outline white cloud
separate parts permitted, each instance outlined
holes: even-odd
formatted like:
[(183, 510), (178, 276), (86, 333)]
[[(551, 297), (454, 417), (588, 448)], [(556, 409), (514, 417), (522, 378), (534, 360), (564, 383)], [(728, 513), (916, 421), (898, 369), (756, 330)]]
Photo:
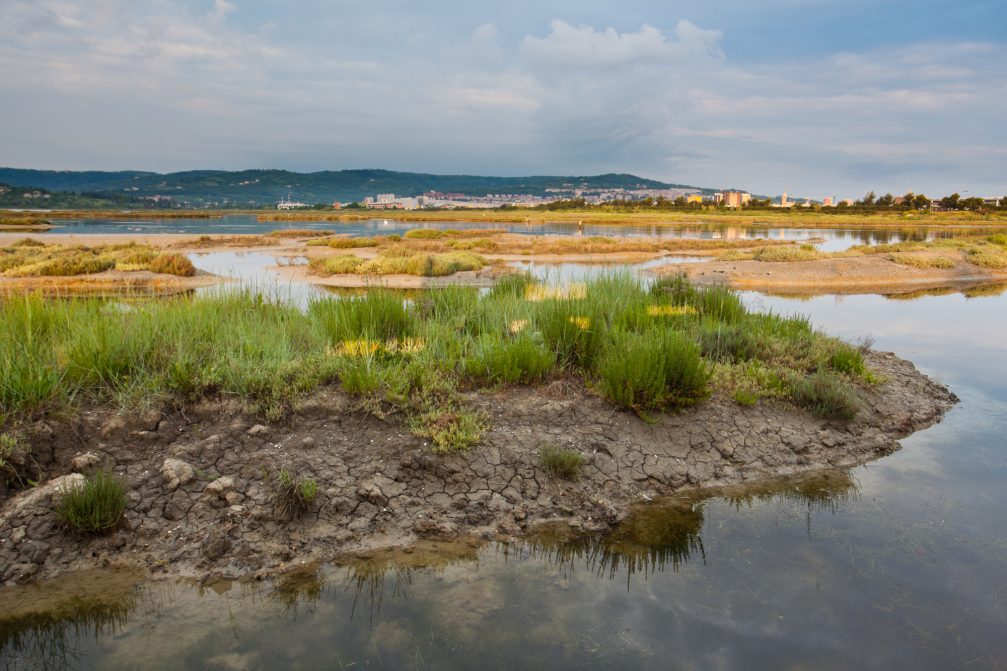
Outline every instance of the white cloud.
[(636, 32), (621, 33), (610, 27), (600, 31), (589, 25), (575, 26), (561, 20), (555, 20), (550, 23), (551, 34), (543, 38), (527, 35), (521, 43), (520, 52), (531, 62), (590, 68), (602, 66), (619, 66), (636, 63), (662, 64), (670, 61), (700, 57), (722, 58), (723, 54), (717, 45), (722, 33), (715, 30), (704, 30), (685, 20), (679, 21), (671, 38), (657, 28), (645, 24)]

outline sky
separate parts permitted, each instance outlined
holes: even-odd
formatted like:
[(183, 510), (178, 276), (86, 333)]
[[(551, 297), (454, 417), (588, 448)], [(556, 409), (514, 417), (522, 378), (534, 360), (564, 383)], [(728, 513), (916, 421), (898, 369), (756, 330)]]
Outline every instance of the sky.
[(723, 0), (703, 3), (668, 0), (513, 0), (500, 4), (461, 0), (284, 0), (0, 0), (0, 166), (47, 169), (156, 170), (279, 168), (301, 171), (372, 168), (451, 174), (497, 175), (630, 173), (676, 183), (777, 195), (860, 197), (865, 191), (1004, 196), (1007, 189), (1007, 2), (1002, 0)]

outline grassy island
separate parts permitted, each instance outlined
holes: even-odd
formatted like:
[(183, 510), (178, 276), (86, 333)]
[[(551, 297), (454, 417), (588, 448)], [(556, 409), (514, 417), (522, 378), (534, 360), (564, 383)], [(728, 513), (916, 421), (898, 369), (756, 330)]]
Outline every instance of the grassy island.
[(858, 410), (858, 387), (875, 383), (859, 349), (815, 331), (806, 319), (748, 312), (734, 293), (720, 288), (697, 288), (680, 278), (667, 278), (647, 287), (628, 275), (619, 275), (562, 289), (535, 284), (523, 276), (506, 278), (485, 295), (472, 288), (455, 287), (422, 293), (404, 302), (403, 296), (378, 290), (353, 299), (316, 299), (305, 312), (244, 290), (206, 297), (128, 304), (90, 300), (54, 302), (29, 295), (0, 300), (0, 410), (9, 420), (87, 401), (132, 406), (170, 398), (185, 402), (221, 395), (237, 397), (268, 418), (278, 418), (290, 409), (299, 395), (336, 381), (375, 412), (404, 411), (414, 432), (428, 438), (438, 450), (458, 450), (476, 444), (487, 420), (463, 402), (464, 391), (502, 385), (538, 385), (554, 379), (579, 379), (613, 404), (644, 415), (698, 403), (713, 393), (728, 394), (743, 406), (768, 398), (796, 404), (821, 417), (851, 418)]

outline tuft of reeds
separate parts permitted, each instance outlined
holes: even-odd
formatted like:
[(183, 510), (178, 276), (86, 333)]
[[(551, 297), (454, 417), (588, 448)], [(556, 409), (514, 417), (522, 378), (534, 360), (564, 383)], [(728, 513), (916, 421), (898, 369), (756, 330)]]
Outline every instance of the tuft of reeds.
[(83, 533), (98, 533), (114, 527), (121, 519), (125, 509), (125, 487), (119, 479), (108, 471), (98, 471), (86, 477), (82, 485), (69, 487), (61, 493), (56, 508), (56, 514), (65, 525)]
[(545, 443), (540, 447), (539, 460), (541, 468), (550, 475), (568, 480), (577, 480), (584, 462), (584, 458), (579, 452), (561, 447), (551, 443)]

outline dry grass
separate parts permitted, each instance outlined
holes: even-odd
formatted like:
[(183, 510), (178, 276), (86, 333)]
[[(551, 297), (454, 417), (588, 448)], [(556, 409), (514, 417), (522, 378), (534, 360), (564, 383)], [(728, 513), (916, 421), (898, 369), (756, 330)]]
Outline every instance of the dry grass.
[(154, 273), (175, 275), (182, 277), (191, 277), (196, 274), (196, 270), (192, 263), (186, 256), (172, 253), (164, 253), (153, 258), (149, 265), (149, 270)]
[(407, 250), (391, 249), (372, 259), (364, 259), (350, 255), (343, 255), (314, 259), (308, 265), (308, 273), (319, 276), (329, 276), (335, 274), (387, 275), (446, 276), (462, 271), (480, 270), (489, 263), (480, 255), (468, 252), (453, 252), (429, 254), (425, 253), (402, 253)]
[(266, 236), (276, 238), (294, 239), (323, 237), (332, 235), (331, 231), (311, 229), (277, 229), (266, 234)]
[(966, 260), (976, 265), (984, 268), (997, 270), (1007, 268), (1007, 249), (998, 245), (992, 244), (987, 244), (968, 248), (965, 252)]
[(808, 244), (804, 244), (799, 246), (782, 246), (764, 247), (754, 252), (753, 259), (757, 261), (768, 262), (794, 262), (815, 260), (823, 257), (824, 255), (814, 247)]
[(938, 268), (939, 269), (949, 269), (955, 267), (955, 262), (947, 257), (922, 254), (908, 253), (900, 253), (898, 254), (889, 254), (887, 258), (896, 263), (922, 269)]
[(179, 249), (196, 249), (220, 247), (259, 247), (276, 245), (278, 241), (277, 237), (263, 236), (214, 236), (204, 235), (197, 238), (176, 243), (170, 246)]
[(195, 274), (195, 269), (187, 258), (181, 255), (160, 253), (158, 249), (146, 245), (126, 244), (91, 246), (77, 245), (48, 245), (35, 240), (25, 239), (9, 247), (0, 249), (0, 275), (12, 278), (47, 277), (63, 277), (95, 274), (112, 269), (123, 272), (146, 271), (171, 274), (188, 277)]

